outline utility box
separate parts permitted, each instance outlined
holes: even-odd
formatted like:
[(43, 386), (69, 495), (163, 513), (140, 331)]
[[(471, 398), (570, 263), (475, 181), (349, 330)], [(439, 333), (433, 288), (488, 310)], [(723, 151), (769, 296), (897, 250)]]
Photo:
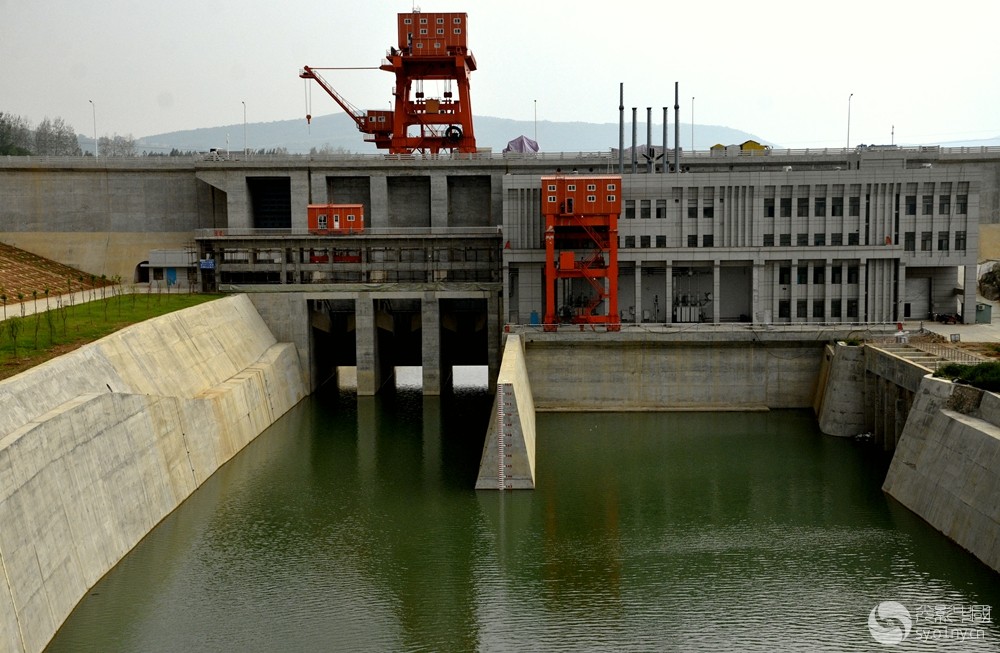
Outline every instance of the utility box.
[(310, 233), (319, 235), (361, 233), (364, 229), (364, 217), (363, 204), (312, 204), (307, 207), (308, 228)]
[(983, 323), (988, 324), (992, 322), (992, 307), (990, 304), (978, 303), (976, 305), (976, 323), (981, 324)]

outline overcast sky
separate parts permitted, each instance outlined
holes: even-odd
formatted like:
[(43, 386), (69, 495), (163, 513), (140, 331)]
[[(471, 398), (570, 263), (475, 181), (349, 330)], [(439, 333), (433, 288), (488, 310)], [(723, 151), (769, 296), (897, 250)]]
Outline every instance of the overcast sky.
[[(1000, 137), (1000, 2), (993, 0), (941, 2), (878, 0), (828, 2), (745, 0), (595, 2), (583, 0), (444, 0), (416, 3), (424, 10), (468, 12), (470, 47), (480, 67), (472, 76), (473, 114), (525, 120), (617, 123), (619, 82), (624, 82), (628, 121), (631, 107), (654, 107), (654, 122), (660, 122), (663, 106), (673, 106), (674, 81), (680, 83), (681, 123), (695, 122), (737, 128), (784, 147), (843, 147), (847, 142), (850, 111), (850, 144), (937, 142)], [(0, 111), (26, 117), (35, 125), (45, 117), (65, 119), (79, 133), (100, 135), (146, 135), (203, 127), (234, 125), (233, 139), (241, 140), (245, 106), (248, 123), (304, 118), (308, 93), (297, 73), (302, 66), (377, 66), (395, 37), (395, 15), (412, 9), (412, 0), (345, 1), (341, 0), (0, 0)], [(393, 76), (380, 70), (330, 71), (326, 78), (353, 104), (361, 109), (389, 107)], [(313, 82), (312, 113), (319, 116), (340, 111)]]

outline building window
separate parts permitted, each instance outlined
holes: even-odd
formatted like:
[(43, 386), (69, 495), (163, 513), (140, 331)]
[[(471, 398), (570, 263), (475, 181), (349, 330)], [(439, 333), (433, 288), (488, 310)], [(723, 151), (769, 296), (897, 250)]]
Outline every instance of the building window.
[(825, 266), (815, 266), (813, 269), (813, 285), (823, 285), (825, 282)]
[(567, 191), (570, 192), (575, 192), (576, 190), (576, 185), (574, 184), (568, 184), (567, 187)]
[(666, 219), (666, 200), (661, 199), (656, 201), (656, 219)]
[(848, 246), (859, 246), (859, 234), (856, 232), (852, 232), (848, 234)]
[(666, 248), (666, 235), (656, 235), (656, 248)]
[(780, 234), (779, 239), (779, 245), (785, 247), (791, 246), (791, 233), (783, 233), (785, 234)]
[(587, 191), (590, 192), (595, 192), (596, 190), (596, 184), (588, 184), (587, 187)]
[(956, 200), (956, 214), (962, 215), (967, 214), (968, 204), (968, 199), (967, 195), (957, 195)]
[(763, 247), (774, 247), (774, 233), (763, 234)]
[(932, 245), (932, 231), (923, 231), (921, 234), (921, 251), (931, 251)]
[(555, 195), (551, 195), (547, 197), (549, 203), (554, 203), (557, 201), (557, 197)]
[(778, 308), (778, 318), (790, 318), (790, 300), (780, 300)]
[(792, 207), (791, 198), (781, 198), (780, 203), (780, 217), (791, 217), (792, 213)]
[(635, 219), (635, 200), (625, 200), (625, 219)]
[(640, 219), (651, 219), (651, 200), (640, 200)]
[(688, 200), (688, 218), (697, 218), (698, 205), (698, 201), (695, 197)]
[(609, 203), (613, 203), (616, 202), (616, 195), (609, 195), (607, 196), (607, 200)]
[(807, 300), (797, 300), (796, 305), (796, 314), (797, 318), (807, 318), (808, 316), (807, 310), (808, 306)]
[(587, 195), (586, 201), (590, 203), (596, 203), (596, 195)]
[(625, 248), (634, 248), (635, 246), (635, 236), (625, 236)]
[(915, 251), (915, 232), (904, 232), (904, 251)]
[(860, 217), (860, 197), (856, 196), (849, 197), (849, 216), (854, 217)]
[(939, 198), (939, 204), (938, 213), (942, 215), (950, 215), (950, 195), (941, 195)]
[(847, 268), (847, 283), (855, 285), (859, 283), (859, 266), (855, 265), (849, 265)]
[(556, 185), (552, 184), (549, 184), (547, 187), (548, 192), (554, 192), (557, 190)]
[(834, 217), (843, 217), (844, 199), (842, 196), (832, 198), (831, 211), (831, 215)]
[(405, 18), (404, 20), (404, 24), (408, 25), (412, 24), (412, 19), (410, 18)]
[(831, 246), (838, 246), (838, 247), (843, 245), (843, 232), (831, 233), (831, 243), (830, 241)]
[(821, 217), (826, 215), (826, 197), (816, 197), (814, 204), (815, 212), (815, 216), (819, 216)]
[(317, 228), (320, 230), (326, 230), (328, 227), (328, 218), (326, 214), (319, 214), (317, 217)]
[(347, 214), (347, 222), (355, 222), (355, 214)]
[(858, 318), (858, 299), (847, 299), (847, 318)]
[(922, 215), (933, 215), (933, 195), (922, 195)]
[(616, 184), (612, 183), (608, 183), (610, 184), (607, 184), (607, 191), (616, 191)]
[(697, 235), (688, 235), (687, 240), (687, 246), (690, 247), (697, 247)]
[(808, 266), (799, 266), (796, 268), (797, 276), (797, 285), (806, 285), (808, 282)]
[(796, 241), (798, 247), (804, 247), (808, 246), (808, 233), (798, 233)]
[(955, 231), (955, 251), (966, 251), (966, 231)]
[(703, 247), (714, 247), (714, 236), (711, 234), (703, 235)]
[(949, 231), (939, 231), (938, 236), (938, 251), (945, 252), (949, 250), (950, 236)]
[(842, 283), (842, 266), (838, 264), (831, 267), (831, 283), (838, 285)]
[(813, 318), (825, 318), (824, 309), (824, 300), (820, 299), (818, 300), (813, 300)]
[(714, 218), (714, 206), (704, 206), (703, 209), (703, 218)]
[(809, 213), (809, 209), (808, 198), (798, 198), (797, 205), (797, 217), (808, 217)]
[(774, 198), (764, 198), (764, 216), (767, 218), (771, 218), (775, 217), (775, 202)]
[(787, 266), (782, 266), (784, 267), (779, 267), (779, 285), (789, 285), (791, 276), (791, 268)]
[(905, 198), (905, 215), (916, 215), (916, 195), (907, 195)]
[(640, 248), (647, 248), (651, 247), (651, 237), (648, 235), (641, 235), (640, 238)]
[(825, 246), (825, 239), (826, 233), (814, 233), (814, 246)]
[(418, 32), (422, 35), (427, 35), (428, 33), (428, 29), (426, 28), (421, 28)]
[(842, 317), (842, 304), (840, 299), (832, 299), (831, 302), (831, 318), (836, 318), (838, 319)]
[(436, 30), (436, 34), (439, 35), (443, 36), (445, 34), (445, 30), (443, 28), (439, 28)]

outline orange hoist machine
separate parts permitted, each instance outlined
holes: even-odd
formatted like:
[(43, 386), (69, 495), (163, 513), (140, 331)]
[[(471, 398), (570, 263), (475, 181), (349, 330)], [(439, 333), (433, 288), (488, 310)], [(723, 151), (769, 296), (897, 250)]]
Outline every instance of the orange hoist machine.
[(545, 224), (544, 238), (546, 251), (545, 280), (545, 308), (544, 330), (555, 331), (561, 323), (586, 325), (605, 324), (610, 332), (620, 329), (618, 306), (618, 237), (617, 222), (621, 209), (621, 177), (604, 175), (542, 176), (541, 209)]
[[(467, 45), (467, 13), (425, 13), (419, 12), (398, 14), (398, 37), (396, 46), (390, 48), (379, 69), (395, 74), (394, 110), (359, 110), (336, 91), (317, 71), (338, 69), (305, 67), (300, 72), (300, 77), (315, 80), (354, 120), (367, 141), (394, 154), (410, 154), (416, 152), (434, 154), (444, 151), (473, 153), (477, 151), (473, 128), (469, 76), (476, 68), (476, 62)], [(440, 82), (443, 87), (440, 97), (425, 96), (424, 81)]]

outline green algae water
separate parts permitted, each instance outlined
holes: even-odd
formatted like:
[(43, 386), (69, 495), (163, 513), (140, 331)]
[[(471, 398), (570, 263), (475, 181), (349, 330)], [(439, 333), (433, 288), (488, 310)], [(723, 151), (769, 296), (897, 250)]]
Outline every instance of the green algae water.
[(305, 400), (232, 460), (150, 534), (83, 599), (47, 650), (156, 652), (227, 651), (866, 651), (873, 650), (1000, 651), (1000, 631), (991, 610), (1000, 607), (1000, 577), (881, 492), (887, 461), (859, 443), (820, 435), (809, 412), (538, 414), (537, 490), (511, 493), (473, 491), (491, 400), (482, 392), (441, 399), (402, 392), (384, 397), (359, 399), (322, 393)]

